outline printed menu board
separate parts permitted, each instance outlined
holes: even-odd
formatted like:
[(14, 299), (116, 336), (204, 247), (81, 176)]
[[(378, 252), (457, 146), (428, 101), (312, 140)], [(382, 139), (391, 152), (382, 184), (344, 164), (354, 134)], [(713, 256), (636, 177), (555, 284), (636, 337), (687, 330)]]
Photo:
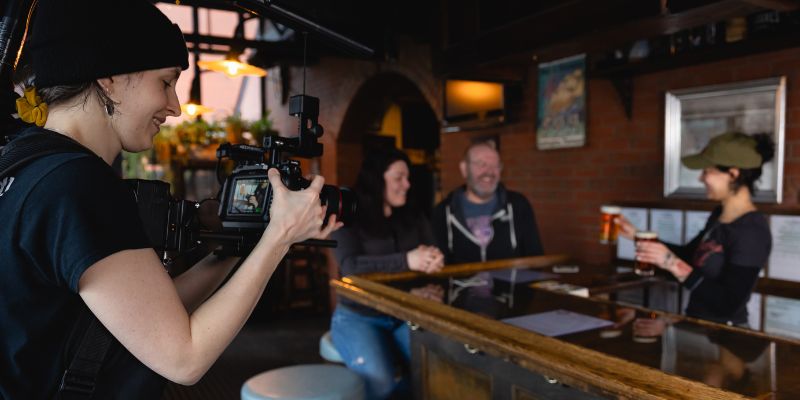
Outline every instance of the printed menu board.
[(770, 221), (770, 225), (772, 236), (772, 249), (769, 261), (769, 272), (768, 274), (770, 278), (794, 281), (800, 281), (800, 216), (792, 216), (772, 215)]

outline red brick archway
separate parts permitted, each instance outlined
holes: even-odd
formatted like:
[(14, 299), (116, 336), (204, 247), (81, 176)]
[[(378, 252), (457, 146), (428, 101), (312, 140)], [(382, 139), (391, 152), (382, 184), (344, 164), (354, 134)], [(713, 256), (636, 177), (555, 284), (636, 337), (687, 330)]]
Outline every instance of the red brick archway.
[(380, 128), (382, 119), (390, 104), (399, 104), (403, 112), (403, 139), (404, 147), (429, 151), (435, 151), (439, 145), (439, 122), (436, 114), (417, 85), (403, 75), (393, 72), (384, 72), (371, 77), (360, 86), (346, 110), (337, 138), (337, 176), (339, 184), (349, 186), (354, 184), (362, 160), (363, 144), (366, 135), (377, 133)]

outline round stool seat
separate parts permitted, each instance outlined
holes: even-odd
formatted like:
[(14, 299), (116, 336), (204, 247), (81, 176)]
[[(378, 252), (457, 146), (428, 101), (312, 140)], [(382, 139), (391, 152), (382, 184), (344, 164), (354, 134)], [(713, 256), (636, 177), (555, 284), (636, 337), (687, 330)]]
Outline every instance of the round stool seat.
[(344, 362), (341, 356), (338, 351), (333, 344), (331, 338), (330, 331), (327, 331), (320, 339), (319, 344), (319, 348), (320, 356), (327, 361), (335, 363), (342, 363)]
[(364, 383), (358, 375), (343, 366), (326, 364), (312, 364), (286, 367), (272, 370), (259, 374), (247, 380), (241, 390), (241, 400), (362, 400), (364, 396)]

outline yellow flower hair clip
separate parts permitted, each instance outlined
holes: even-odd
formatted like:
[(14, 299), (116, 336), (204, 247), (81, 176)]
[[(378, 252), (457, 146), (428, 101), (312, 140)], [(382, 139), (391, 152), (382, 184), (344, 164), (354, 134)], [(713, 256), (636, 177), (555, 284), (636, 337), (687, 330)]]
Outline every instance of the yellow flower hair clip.
[(41, 97), (37, 93), (35, 87), (29, 87), (24, 90), (24, 95), (16, 100), (16, 106), (18, 114), (22, 120), (28, 123), (34, 123), (39, 127), (44, 126), (47, 119), (48, 108), (46, 103), (42, 101)]

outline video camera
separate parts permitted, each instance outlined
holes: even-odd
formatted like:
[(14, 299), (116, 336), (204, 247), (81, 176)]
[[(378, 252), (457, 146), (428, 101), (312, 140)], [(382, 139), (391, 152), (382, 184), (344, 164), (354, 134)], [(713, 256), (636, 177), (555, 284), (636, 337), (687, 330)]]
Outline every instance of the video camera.
[[(152, 244), (159, 252), (163, 252), (163, 263), (170, 264), (171, 255), (185, 253), (207, 243), (217, 243), (222, 245), (221, 255), (245, 255), (255, 246), (269, 222), (273, 192), (266, 172), (273, 167), (279, 170), (283, 184), (294, 191), (306, 188), (312, 183), (303, 177), (299, 162), (285, 157), (285, 155), (307, 158), (320, 157), (323, 152), (323, 145), (317, 142), (324, 132), (318, 121), (320, 99), (305, 95), (297, 95), (290, 98), (289, 113), (299, 118), (298, 136), (293, 138), (270, 136), (264, 138), (263, 147), (225, 143), (217, 149), (218, 166), (225, 159), (233, 160), (235, 164), (233, 171), (224, 181), (218, 198), (206, 200), (200, 203), (172, 198), (168, 183), (143, 180), (127, 180), (135, 191), (139, 211)], [(324, 185), (320, 193), (320, 203), (327, 206), (325, 222), (331, 214), (336, 216), (338, 221), (349, 223), (355, 215), (357, 206), (356, 195), (347, 188)], [(335, 246), (336, 242), (327, 240), (309, 240), (302, 244), (325, 246)], [(211, 212), (211, 208), (217, 208), (214, 216)]]

